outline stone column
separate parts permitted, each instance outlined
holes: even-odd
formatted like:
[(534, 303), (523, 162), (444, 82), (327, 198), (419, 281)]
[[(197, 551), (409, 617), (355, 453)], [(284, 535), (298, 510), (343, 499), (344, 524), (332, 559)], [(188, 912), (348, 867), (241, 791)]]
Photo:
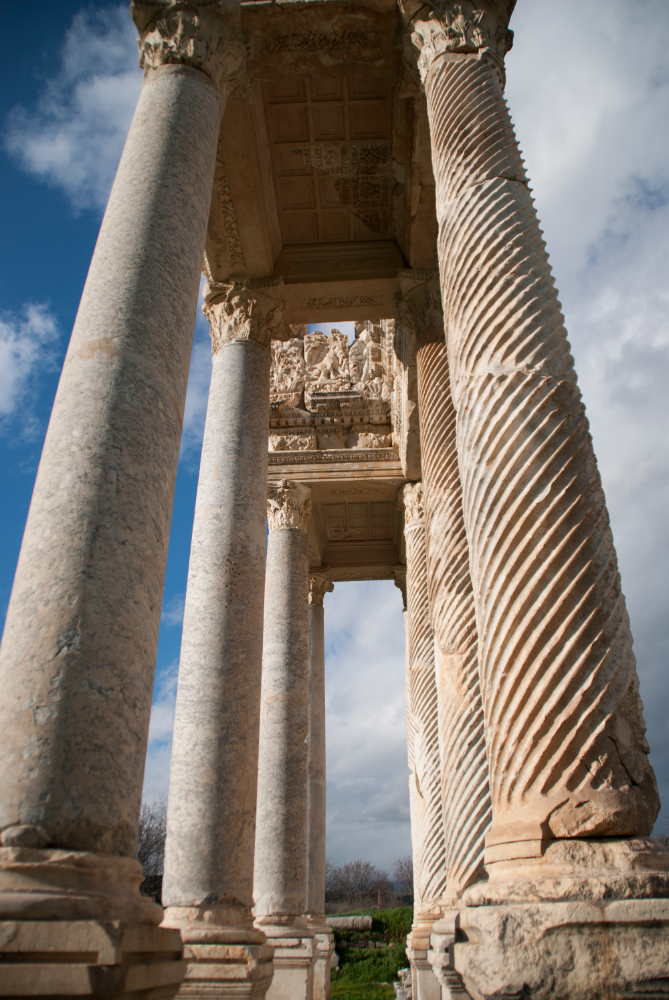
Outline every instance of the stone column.
[(330, 1000), (331, 957), (334, 947), (334, 936), (325, 922), (326, 792), (325, 688), (324, 619), (324, 595), (334, 589), (334, 585), (326, 576), (314, 575), (309, 578), (309, 722), (308, 745), (308, 855), (307, 878), (307, 911), (309, 926), (314, 933), (317, 958), (314, 969), (313, 1000)]
[(272, 978), (271, 952), (262, 933), (253, 927), (252, 904), (265, 569), (270, 343), (291, 333), (283, 321), (282, 281), (244, 283), (241, 279), (206, 285), (204, 310), (209, 320), (212, 343), (212, 373), (198, 487), (185, 608), (170, 781), (163, 902), (167, 907), (164, 925), (180, 928), (190, 965), (181, 996), (199, 997), (215, 989), (217, 997), (262, 997)]
[(309, 572), (306, 528), (311, 509), (311, 489), (299, 483), (285, 480), (269, 487), (267, 506), (269, 527), (265, 597), (263, 659), (258, 776), (258, 808), (255, 859), (254, 893), (256, 922), (275, 947), (273, 980), (267, 1000), (310, 1000), (313, 991), (314, 937), (307, 920), (307, 879), (309, 671)]
[(456, 905), (465, 887), (483, 874), (484, 837), (492, 821), (481, 694), (479, 682), (475, 604), (469, 569), (469, 553), (462, 508), (462, 492), (457, 461), (455, 413), (451, 393), (438, 275), (422, 274), (422, 280), (407, 281), (407, 272), (402, 272), (400, 283), (403, 296), (398, 305), (403, 326), (409, 327), (416, 337), (421, 449), (429, 604), (433, 631), (437, 694), (446, 880), (442, 917), (432, 925), (429, 961), (444, 990), (452, 992), (459, 978), (449, 964), (450, 945), (455, 941)]
[(412, 968), (412, 991), (417, 1000), (439, 1000), (440, 990), (427, 958), (432, 925), (442, 914), (442, 902), (446, 888), (445, 849), (442, 812), (441, 775), (438, 729), (438, 703), (435, 671), (434, 638), (430, 617), (422, 482), (402, 487), (402, 501), (405, 513), (406, 573), (407, 691), (407, 724), (410, 776), (409, 782), (412, 844), (414, 865), (414, 923), (407, 941), (407, 952)]
[[(13, 968), (3, 964), (3, 987), (16, 994), (77, 993), (83, 980), (93, 983), (89, 995), (114, 996), (135, 988), (129, 965), (146, 962), (146, 952), (164, 953), (165, 962), (142, 966), (141, 987), (176, 985), (184, 971), (171, 961), (182, 949), (176, 932), (155, 929), (162, 912), (137, 894), (142, 872), (134, 859), (168, 539), (191, 348), (220, 121), (226, 97), (243, 67), (245, 48), (239, 40), (238, 8), (215, 3), (161, 4), (147, 2), (131, 8), (139, 30), (144, 83), (100, 231), (64, 365), (40, 463), (8, 613), (0, 660), (0, 831), (0, 920), (19, 920), (0, 950), (31, 955)], [(47, 953), (58, 957), (58, 977), (41, 965)]]
[[(629, 626), (603, 492), (549, 264), (503, 93), (503, 58), (512, 41), (507, 26), (513, 0), (486, 0), (478, 3), (437, 0), (436, 5), (408, 10), (429, 110), (439, 225), (439, 261), (452, 390), (457, 423), (457, 447), (479, 643), (479, 666), (490, 772), (493, 824), (486, 840), (486, 864), (491, 880), (465, 891), (460, 926), (474, 944), (455, 944), (455, 964), (476, 996), (513, 992), (521, 981), (526, 995), (534, 996), (549, 979), (553, 997), (618, 996), (650, 977), (667, 975), (669, 903), (624, 897), (668, 893), (667, 856), (660, 857), (650, 841), (623, 839), (649, 835), (660, 806), (650, 764)], [(641, 921), (653, 911), (660, 922), (641, 965), (632, 942), (643, 937)], [(561, 964), (557, 936), (574, 956)], [(576, 900), (588, 899), (592, 905), (578, 911)]]

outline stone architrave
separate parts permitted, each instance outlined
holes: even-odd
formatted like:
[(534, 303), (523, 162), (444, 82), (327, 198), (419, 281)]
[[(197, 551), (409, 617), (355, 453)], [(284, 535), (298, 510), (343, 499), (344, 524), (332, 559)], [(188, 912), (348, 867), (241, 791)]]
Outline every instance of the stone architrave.
[(139, 30), (144, 83), (99, 234), (59, 384), (35, 486), (7, 618), (0, 660), (3, 696), (0, 705), (0, 921), (12, 921), (10, 934), (0, 928), (3, 991), (18, 995), (77, 994), (85, 981), (88, 996), (114, 997), (139, 988), (174, 994), (184, 971), (178, 932), (157, 928), (162, 911), (137, 893), (142, 871), (134, 859), (169, 532), (194, 325), (221, 116), (227, 95), (245, 73), (237, 3), (137, 3), (130, 8)]
[(442, 901), (446, 891), (445, 845), (442, 812), (441, 770), (438, 725), (438, 701), (435, 671), (434, 638), (430, 617), (422, 482), (403, 486), (400, 500), (405, 512), (406, 572), (407, 692), (407, 723), (410, 775), (409, 780), (412, 842), (414, 865), (414, 921), (407, 943), (407, 953), (413, 969), (412, 982), (417, 995), (427, 1000), (439, 1000), (440, 990), (427, 958), (432, 925), (443, 913)]
[(335, 588), (327, 576), (314, 575), (309, 577), (309, 699), (308, 770), (308, 827), (307, 912), (309, 925), (315, 934), (316, 960), (314, 967), (313, 1000), (330, 1000), (331, 959), (334, 948), (334, 936), (325, 921), (326, 787), (325, 695), (324, 596)]
[(268, 529), (259, 753), (258, 768), (258, 805), (255, 856), (254, 891), (256, 923), (274, 946), (274, 979), (267, 995), (269, 1000), (311, 1000), (316, 953), (314, 933), (308, 926), (307, 909), (309, 671), (309, 572), (306, 528), (312, 505), (310, 488), (297, 482), (282, 480), (270, 487), (267, 496)]
[[(472, 944), (454, 943), (455, 964), (475, 997), (513, 993), (522, 981), (525, 995), (543, 996), (541, 984), (551, 980), (551, 998), (625, 996), (649, 978), (666, 977), (669, 969), (668, 904), (654, 897), (669, 894), (668, 859), (647, 841), (659, 808), (657, 787), (650, 764), (630, 631), (603, 492), (549, 264), (503, 93), (503, 58), (511, 43), (508, 21), (513, 0), (439, 1), (425, 8), (414, 3), (405, 7), (428, 104), (439, 223), (439, 263), (452, 392), (457, 424), (457, 447), (477, 621), (480, 681), (485, 719), (493, 820), (486, 842), (486, 865), (491, 881), (466, 890), (459, 922)], [(647, 962), (633, 956), (644, 935), (643, 920), (659, 920)], [(561, 965), (558, 938), (575, 956)], [(636, 873), (621, 881), (622, 870)]]
[(167, 908), (164, 924), (180, 929), (190, 966), (180, 995), (194, 997), (215, 990), (218, 997), (261, 997), (270, 986), (272, 951), (261, 932), (253, 927), (252, 899), (265, 564), (267, 458), (267, 428), (269, 416), (270, 341), (291, 334), (283, 318), (282, 281), (246, 282), (240, 278), (206, 284), (203, 309), (209, 321), (212, 344), (212, 372), (193, 530), (181, 652), (169, 794), (163, 903)]

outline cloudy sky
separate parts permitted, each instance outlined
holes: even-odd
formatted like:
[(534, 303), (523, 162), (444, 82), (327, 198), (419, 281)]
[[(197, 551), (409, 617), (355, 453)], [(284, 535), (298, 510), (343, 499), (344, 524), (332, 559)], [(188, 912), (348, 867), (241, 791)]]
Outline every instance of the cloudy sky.
[[(563, 304), (605, 486), (631, 617), (652, 755), (665, 804), (656, 830), (669, 831), (669, 696), (667, 678), (669, 647), (669, 450), (667, 386), (669, 366), (669, 3), (661, 0), (519, 0), (514, 16), (515, 46), (507, 58), (507, 94), (528, 168)], [(39, 0), (3, 12), (5, 30), (0, 107), (3, 262), (0, 271), (0, 553), (0, 613), (4, 617), (40, 451), (64, 353), (109, 190), (140, 87), (134, 30), (124, 4)], [(337, 862), (362, 857), (386, 867), (410, 850), (403, 685), (404, 641), (400, 594), (390, 583), (340, 585), (326, 599), (328, 735), (328, 855)], [(205, 322), (198, 318), (167, 574), (145, 792), (150, 799), (166, 791), (187, 563), (209, 372), (209, 346)]]

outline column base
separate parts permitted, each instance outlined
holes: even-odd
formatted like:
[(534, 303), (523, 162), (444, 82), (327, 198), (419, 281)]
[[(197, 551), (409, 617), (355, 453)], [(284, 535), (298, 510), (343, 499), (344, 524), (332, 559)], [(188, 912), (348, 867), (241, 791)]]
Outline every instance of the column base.
[(415, 907), (415, 915), (414, 922), (406, 943), (407, 956), (411, 966), (411, 984), (413, 1000), (441, 1000), (441, 990), (440, 983), (436, 978), (428, 958), (428, 952), (430, 948), (430, 937), (434, 923), (442, 915), (442, 908), (437, 904), (420, 904)]
[(88, 997), (100, 1000), (166, 1000), (175, 996), (186, 971), (179, 933), (158, 927), (163, 909), (139, 894), (138, 887), (143, 878), (141, 866), (135, 860), (86, 852), (20, 847), (0, 848), (0, 997), (4, 1000), (27, 997), (60, 1000)]
[(0, 921), (0, 997), (4, 1000), (26, 997), (65, 1000), (88, 997), (100, 1000), (142, 1000), (168, 1000), (176, 995), (186, 971), (186, 964), (182, 960), (182, 943), (178, 932), (148, 925), (83, 920), (73, 921), (40, 920), (36, 921)]
[(473, 1000), (520, 997), (541, 1000), (625, 1000), (641, 996), (646, 1000), (666, 999), (669, 992), (669, 852), (649, 838), (603, 838), (590, 840), (552, 841), (543, 843), (541, 857), (501, 861), (487, 866), (491, 881), (478, 883), (464, 893), (453, 948), (453, 962)]
[(163, 926), (178, 930), (183, 940), (187, 972), (177, 996), (191, 1000), (227, 1000), (232, 997), (241, 1000), (262, 1000), (266, 995), (272, 979), (274, 949), (268, 944), (264, 933), (239, 920), (240, 907), (169, 907), (166, 911)]
[(267, 1000), (311, 1000), (314, 986), (314, 968), (317, 958), (317, 948), (314, 934), (304, 919), (290, 925), (261, 923), (261, 927), (274, 949), (274, 975), (267, 996)]
[(467, 1000), (469, 996), (462, 982), (462, 978), (453, 966), (453, 947), (456, 936), (456, 920), (458, 916), (458, 910), (451, 909), (433, 924), (430, 940), (430, 947), (427, 953), (427, 959), (430, 964), (434, 976), (440, 987), (440, 1000)]
[(312, 916), (308, 917), (308, 927), (314, 934), (316, 956), (313, 973), (313, 1000), (330, 1000), (331, 990), (331, 980), (332, 958), (335, 946), (335, 936), (325, 922), (324, 915)]

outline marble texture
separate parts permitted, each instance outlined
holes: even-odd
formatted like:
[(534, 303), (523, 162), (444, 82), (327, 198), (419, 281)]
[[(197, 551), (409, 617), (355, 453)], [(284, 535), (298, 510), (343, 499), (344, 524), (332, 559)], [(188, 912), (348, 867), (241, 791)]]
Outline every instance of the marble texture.
[(324, 596), (335, 588), (327, 576), (315, 574), (309, 577), (309, 721), (308, 744), (308, 815), (307, 906), (308, 922), (315, 935), (316, 957), (313, 976), (313, 1000), (330, 1000), (331, 957), (334, 949), (334, 936), (325, 920), (326, 798), (325, 666), (324, 631)]
[(130, 856), (134, 855), (170, 522), (202, 259), (222, 99), (205, 75), (192, 68), (174, 65), (152, 71), (145, 80), (97, 242), (60, 381), (39, 468), (7, 619), (1, 654), (0, 828), (8, 842), (14, 842), (14, 827), (34, 827), (33, 844)]
[(311, 489), (291, 480), (270, 486), (267, 504), (269, 528), (266, 577), (258, 782), (258, 802), (254, 886), (256, 925), (264, 931), (275, 949), (273, 982), (268, 993), (268, 1000), (308, 1000), (312, 992), (316, 942), (307, 922), (308, 790), (309, 665), (309, 571), (306, 527), (311, 507)]

